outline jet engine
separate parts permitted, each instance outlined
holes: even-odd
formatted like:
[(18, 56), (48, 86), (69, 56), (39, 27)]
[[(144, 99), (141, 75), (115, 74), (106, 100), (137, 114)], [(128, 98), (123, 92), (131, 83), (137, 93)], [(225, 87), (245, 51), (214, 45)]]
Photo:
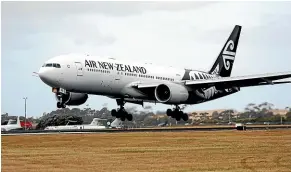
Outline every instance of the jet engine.
[[(63, 102), (67, 105), (79, 105), (83, 104), (87, 101), (88, 97), (88, 94), (81, 93), (77, 93), (67, 92), (67, 94), (62, 95), (62, 102)], [(60, 100), (60, 96), (57, 92), (55, 95), (57, 100), (59, 101)]]
[(189, 93), (187, 89), (183, 85), (172, 83), (168, 83), (166, 84), (161, 84), (156, 87), (154, 93), (157, 100), (162, 103), (173, 104), (178, 104), (182, 102), (187, 100), (189, 96)]

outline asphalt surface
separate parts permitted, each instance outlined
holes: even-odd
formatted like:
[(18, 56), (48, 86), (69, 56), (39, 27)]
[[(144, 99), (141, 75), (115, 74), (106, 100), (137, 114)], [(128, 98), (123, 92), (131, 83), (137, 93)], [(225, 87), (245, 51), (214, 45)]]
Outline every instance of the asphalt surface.
[[(150, 128), (142, 128), (122, 129), (97, 129), (67, 130), (18, 130), (1, 132), (2, 137), (3, 136), (22, 135), (33, 135), (54, 134), (69, 134), (90, 133), (104, 133), (133, 132), (171, 132), (192, 131), (211, 131), (232, 130), (237, 130), (235, 127), (231, 126), (227, 127), (188, 127), (174, 128), (170, 127)], [(291, 129), (291, 125), (286, 126), (282, 126), (278, 125), (279, 126), (269, 126), (263, 125), (261, 126), (256, 126), (254, 127), (250, 126), (246, 126), (246, 130), (261, 130), (280, 129)]]

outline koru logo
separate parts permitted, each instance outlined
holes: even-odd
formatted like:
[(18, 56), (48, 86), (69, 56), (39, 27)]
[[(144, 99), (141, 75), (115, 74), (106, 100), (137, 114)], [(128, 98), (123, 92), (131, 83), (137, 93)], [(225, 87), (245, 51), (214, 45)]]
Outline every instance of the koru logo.
[(229, 40), (226, 45), (222, 54), (224, 66), (226, 70), (229, 70), (230, 68), (230, 61), (233, 61), (234, 59), (234, 57), (236, 53), (231, 51), (226, 50), (229, 48), (230, 50), (234, 50), (234, 44), (233, 40)]
[(212, 73), (210, 74), (214, 75), (218, 75), (219, 71), (219, 62), (216, 67)]

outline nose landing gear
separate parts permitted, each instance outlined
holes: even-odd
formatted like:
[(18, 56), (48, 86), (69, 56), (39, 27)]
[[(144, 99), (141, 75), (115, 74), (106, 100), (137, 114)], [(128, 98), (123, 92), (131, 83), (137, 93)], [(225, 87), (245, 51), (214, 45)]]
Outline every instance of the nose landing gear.
[(57, 98), (58, 102), (57, 103), (57, 108), (66, 108), (66, 105), (64, 101), (63, 102), (64, 98), (65, 94), (66, 94), (66, 90), (61, 88), (57, 89), (56, 92), (54, 88), (53, 91), (54, 93), (55, 91)]
[(61, 102), (57, 102), (57, 108), (66, 108), (66, 104)]

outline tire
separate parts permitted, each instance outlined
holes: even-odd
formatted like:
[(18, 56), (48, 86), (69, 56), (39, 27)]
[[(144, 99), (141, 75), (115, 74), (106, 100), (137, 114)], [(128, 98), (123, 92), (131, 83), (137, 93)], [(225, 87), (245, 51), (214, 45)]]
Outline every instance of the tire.
[(112, 109), (111, 112), (111, 114), (114, 118), (117, 114), (117, 113), (116, 109)]
[(172, 116), (173, 111), (171, 109), (167, 109), (166, 113), (168, 117), (169, 116)]
[(125, 117), (123, 116), (119, 119), (121, 119), (121, 121), (125, 121)]
[(126, 117), (128, 121), (132, 121), (133, 117), (131, 114), (127, 114)]
[(184, 112), (182, 118), (184, 121), (188, 121), (189, 118), (187, 114), (185, 113)]
[(60, 102), (57, 102), (57, 108), (61, 108), (62, 107)]

